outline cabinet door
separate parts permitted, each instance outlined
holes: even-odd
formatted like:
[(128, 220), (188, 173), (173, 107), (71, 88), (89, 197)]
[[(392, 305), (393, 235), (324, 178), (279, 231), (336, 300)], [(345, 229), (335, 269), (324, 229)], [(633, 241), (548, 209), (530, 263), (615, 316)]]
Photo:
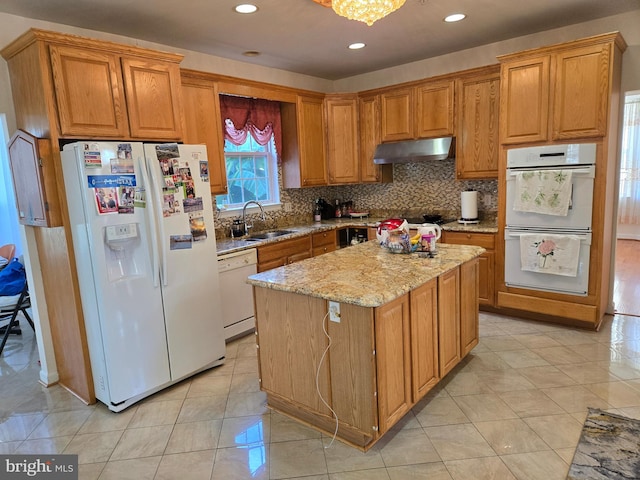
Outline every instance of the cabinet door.
[(44, 227), (55, 227), (63, 225), (56, 187), (56, 177), (53, 162), (51, 143), (49, 139), (38, 139), (23, 131), (18, 130), (11, 139), (9, 146), (9, 158), (18, 212), (19, 222), (24, 225)]
[(417, 104), (417, 138), (431, 138), (443, 136), (454, 136), (454, 84), (451, 80), (450, 82), (427, 84), (416, 88)]
[(501, 141), (505, 144), (545, 141), (548, 137), (549, 99), (550, 56), (505, 63), (501, 68), (500, 118), (501, 126)]
[(553, 140), (559, 140), (599, 136), (604, 136), (607, 132), (607, 125), (609, 86), (609, 60), (611, 44), (598, 45), (562, 52), (555, 56), (555, 74), (556, 78), (553, 111)]
[(410, 292), (410, 311), (412, 374), (412, 394), (414, 403), (424, 396), (439, 380), (438, 359), (438, 316), (437, 280), (435, 279)]
[(300, 170), (302, 181), (302, 186), (318, 186), (327, 184), (327, 175), (325, 161), (325, 145), (323, 133), (324, 129), (323, 114), (323, 102), (321, 98), (309, 97), (300, 96), (298, 99), (297, 105), (298, 109), (298, 136), (300, 148), (299, 154)]
[(342, 184), (357, 183), (359, 179), (358, 138), (358, 125), (357, 116), (358, 112), (357, 99), (356, 95), (342, 95), (340, 96), (332, 96), (325, 99), (326, 112), (328, 172), (329, 184)]
[(61, 136), (119, 138), (128, 137), (127, 113), (121, 77), (121, 70), (118, 56), (111, 53), (58, 45), (49, 45), (53, 79), (56, 91), (56, 96)]
[(458, 80), (457, 85), (457, 113), (456, 160), (456, 177), (460, 179), (483, 178), (498, 178), (499, 128), (499, 99), (500, 81), (499, 72), (494, 74), (485, 75)]
[(221, 121), (219, 99), (215, 82), (201, 81), (194, 79), (182, 78), (182, 89), (185, 123), (184, 142), (188, 144), (205, 144), (207, 148), (210, 188), (212, 195), (227, 193), (227, 183), (224, 153), (224, 144)]
[(182, 134), (182, 126), (180, 96), (180, 74), (178, 64), (157, 61), (127, 58), (122, 58), (122, 69), (125, 83), (130, 132), (132, 138), (167, 140), (181, 140)]
[(467, 354), (478, 344), (479, 338), (479, 324), (478, 320), (479, 312), (478, 306), (479, 268), (479, 260), (475, 259), (460, 266), (460, 340), (461, 356), (463, 357)]
[(382, 142), (389, 141), (409, 140), (414, 138), (415, 113), (414, 106), (414, 93), (413, 88), (404, 88), (381, 94), (381, 138)]
[(438, 277), (438, 306), (439, 340), (439, 363), (440, 377), (442, 378), (451, 370), (456, 366), (461, 359), (460, 324), (460, 282), (459, 267), (458, 267)]
[(376, 358), (377, 375), (379, 426), (381, 433), (385, 432), (403, 416), (412, 407), (411, 388), (411, 358), (409, 315), (409, 299), (407, 294), (395, 300), (375, 309), (375, 320)]
[(380, 166), (373, 163), (373, 158), (376, 146), (380, 143), (380, 122), (379, 97), (375, 95), (359, 98), (359, 135), (360, 179), (362, 183), (376, 182), (380, 182)]
[(479, 304), (483, 305), (494, 306), (495, 304), (495, 252), (491, 251), (487, 251), (478, 258), (478, 273), (479, 279), (478, 296)]

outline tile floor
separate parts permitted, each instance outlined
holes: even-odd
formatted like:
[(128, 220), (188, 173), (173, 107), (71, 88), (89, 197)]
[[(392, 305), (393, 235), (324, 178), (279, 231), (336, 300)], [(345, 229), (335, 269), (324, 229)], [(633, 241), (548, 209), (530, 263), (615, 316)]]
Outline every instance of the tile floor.
[(212, 479), (404, 480), (408, 479), (453, 480), (554, 480), (566, 477), (588, 407), (597, 407), (640, 419), (640, 318), (628, 316), (608, 317), (599, 333), (481, 313), (481, 341), (474, 351), (373, 448), (366, 454), (331, 439), (268, 409), (258, 386), (254, 337), (250, 335), (228, 345), (227, 363), (160, 393), (116, 415), (101, 404), (86, 406), (57, 385), (47, 389), (37, 384), (37, 351), (32, 332), (25, 328), (23, 338), (12, 336), (0, 360), (0, 453), (78, 453), (81, 480)]

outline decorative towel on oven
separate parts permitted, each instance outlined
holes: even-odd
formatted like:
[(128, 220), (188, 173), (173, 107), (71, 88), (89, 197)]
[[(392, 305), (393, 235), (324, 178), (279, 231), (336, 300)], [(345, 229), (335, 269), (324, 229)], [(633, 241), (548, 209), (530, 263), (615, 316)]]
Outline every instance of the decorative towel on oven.
[(519, 211), (561, 216), (566, 216), (571, 202), (572, 174), (571, 170), (539, 170), (518, 172), (516, 176), (514, 210)]
[(580, 237), (573, 235), (541, 234), (521, 234), (520, 239), (521, 269), (529, 271), (556, 275), (576, 277), (579, 263), (580, 245)]

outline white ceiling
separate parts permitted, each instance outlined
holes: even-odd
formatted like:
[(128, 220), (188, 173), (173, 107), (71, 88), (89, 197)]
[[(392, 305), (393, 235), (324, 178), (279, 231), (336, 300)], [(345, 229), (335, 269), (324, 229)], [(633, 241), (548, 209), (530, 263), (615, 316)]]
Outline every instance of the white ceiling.
[[(308, 0), (254, 0), (259, 9), (254, 15), (239, 15), (232, 10), (235, 5), (247, 0), (1, 0), (0, 12), (121, 35), (208, 54), (334, 80), (537, 32), (639, 9), (640, 0), (409, 0), (397, 11), (369, 27), (365, 24), (340, 17), (331, 10)], [(449, 25), (441, 21), (446, 15), (459, 12), (467, 14), (467, 20)], [(368, 47), (356, 51), (348, 50), (347, 45), (354, 42), (364, 42)], [(249, 57), (242, 55), (246, 51), (262, 52), (259, 56)]]

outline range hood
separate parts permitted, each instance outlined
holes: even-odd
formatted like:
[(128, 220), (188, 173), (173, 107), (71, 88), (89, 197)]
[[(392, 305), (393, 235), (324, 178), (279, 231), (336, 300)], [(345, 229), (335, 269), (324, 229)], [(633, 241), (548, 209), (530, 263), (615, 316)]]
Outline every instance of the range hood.
[(451, 159), (455, 158), (455, 141), (454, 137), (443, 137), (439, 138), (407, 141), (379, 144), (376, 148), (374, 155), (374, 164), (380, 164), (403, 163)]

